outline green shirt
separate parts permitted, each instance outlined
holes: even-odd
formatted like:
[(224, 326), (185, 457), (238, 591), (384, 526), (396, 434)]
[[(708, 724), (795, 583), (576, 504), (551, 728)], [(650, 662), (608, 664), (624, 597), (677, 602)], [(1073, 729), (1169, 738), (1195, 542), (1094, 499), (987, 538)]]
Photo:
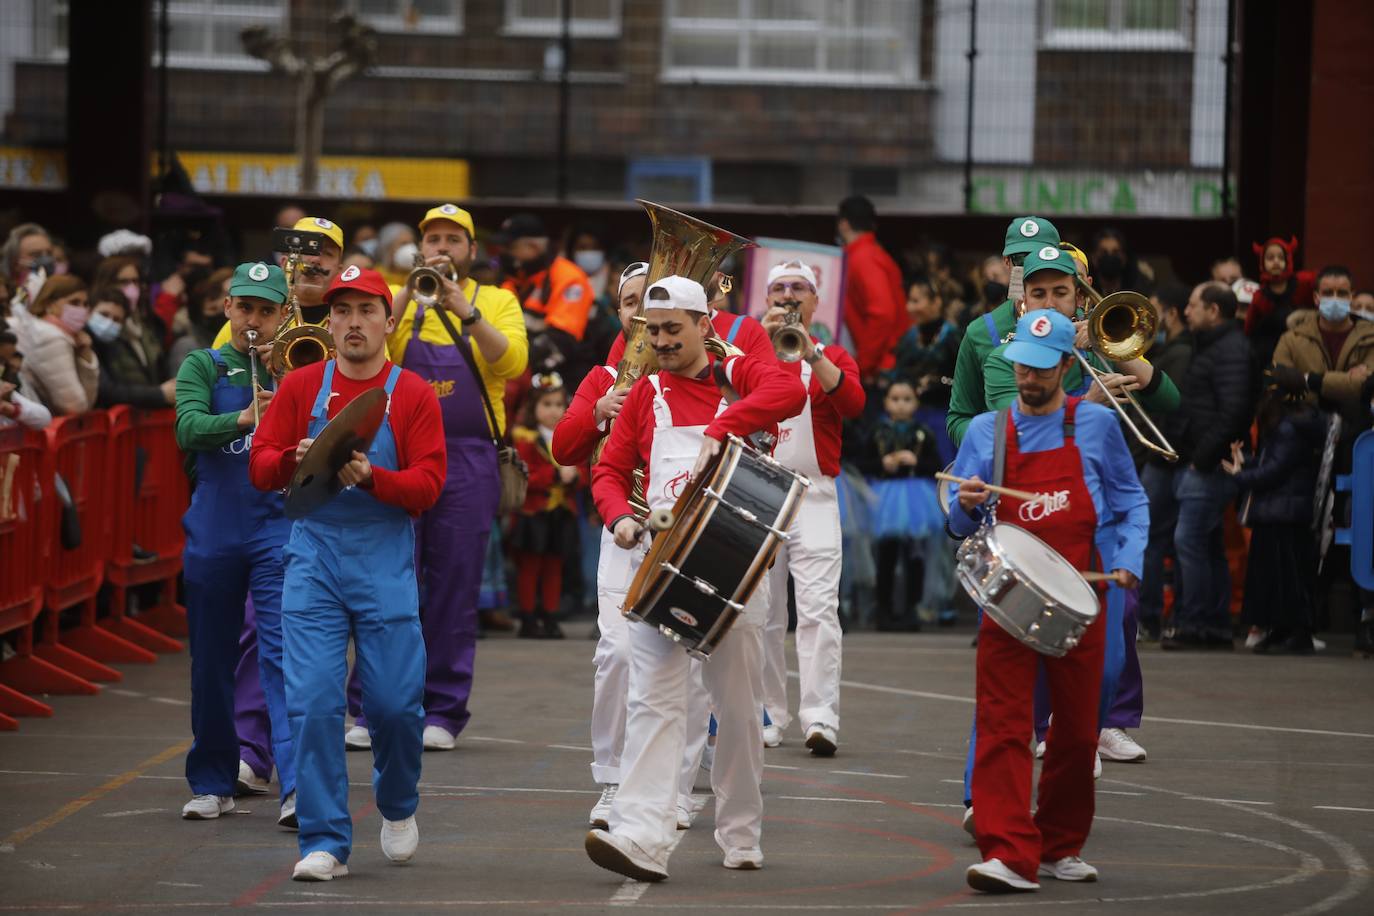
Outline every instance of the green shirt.
[[(984, 365), (988, 356), (1015, 329), (1016, 319), (1014, 305), (1010, 299), (991, 311), (973, 320), (966, 329), (958, 351), (946, 423), (949, 436), (956, 448), (961, 442), (968, 426), (974, 417), (986, 411), (987, 400), (984, 389)], [(990, 335), (986, 322), (990, 318), (994, 322), (997, 332), (995, 341)]]
[[(195, 452), (217, 449), (243, 436), (245, 432), (238, 424), (239, 410), (221, 414), (212, 413), (212, 394), (219, 376), (219, 370), (212, 356), (205, 350), (195, 350), (184, 360), (176, 376), (176, 413), (175, 434), (178, 445), (187, 455), (186, 464), (187, 474), (195, 480)], [(218, 349), (225, 361), (226, 379), (234, 387), (246, 387), (250, 385), (248, 356), (234, 348), (233, 343), (227, 343)], [(264, 367), (259, 364), (259, 382), (265, 387), (271, 387), (271, 378)]]
[[(983, 380), (987, 410), (997, 410), (1012, 404), (1018, 396), (1013, 365), (1005, 356), (1006, 343), (995, 348), (988, 356), (984, 365)], [(1152, 414), (1170, 413), (1178, 407), (1180, 399), (1178, 389), (1166, 373), (1157, 370), (1152, 381), (1153, 391), (1136, 393), (1142, 407)], [(1083, 368), (1076, 359), (1064, 376), (1063, 387), (1066, 391), (1077, 391), (1083, 388)], [(1084, 354), (1089, 363), (1104, 373), (1114, 371), (1095, 353)]]

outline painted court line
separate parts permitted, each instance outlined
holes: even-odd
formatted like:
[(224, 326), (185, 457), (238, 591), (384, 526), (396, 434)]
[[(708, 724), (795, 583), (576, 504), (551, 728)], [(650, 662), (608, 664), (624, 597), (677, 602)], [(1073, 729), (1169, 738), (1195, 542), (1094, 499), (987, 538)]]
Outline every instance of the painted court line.
[(782, 765), (774, 765), (764, 764), (764, 769), (789, 770), (799, 770), (801, 767)]
[(525, 741), (514, 739), (467, 735), (463, 735), (464, 740), (475, 741), (481, 741), (497, 743), (516, 744), (525, 744)]
[(775, 797), (780, 800), (794, 800), (812, 802), (831, 802), (865, 804), (886, 804), (880, 800), (839, 797), (799, 796), (782, 795)]
[(830, 773), (837, 775), (849, 775), (880, 778), (897, 779), (903, 779), (908, 777), (903, 775), (872, 772), (843, 770), (831, 770)]
[(593, 749), (589, 747), (578, 746), (558, 744), (552, 744), (550, 745), (546, 745), (547, 748), (583, 752), (591, 752)]
[(1188, 795), (1182, 797), (1186, 800), (1205, 801), (1227, 804), (1245, 805), (1272, 806), (1274, 802), (1266, 801), (1231, 799), (1202, 796)]
[(1317, 810), (1324, 810), (1350, 812), (1363, 813), (1374, 813), (1374, 809), (1368, 808), (1341, 806), (1332, 806), (1316, 805), (1312, 807)]

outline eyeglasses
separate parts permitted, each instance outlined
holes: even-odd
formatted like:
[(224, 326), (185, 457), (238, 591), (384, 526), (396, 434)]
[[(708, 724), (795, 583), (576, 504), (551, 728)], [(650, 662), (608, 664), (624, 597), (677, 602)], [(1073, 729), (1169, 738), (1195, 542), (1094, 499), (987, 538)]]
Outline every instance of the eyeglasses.
[(1060, 368), (1059, 364), (1046, 368), (1038, 368), (1018, 363), (1014, 363), (1013, 368), (1016, 375), (1021, 376), (1032, 376), (1041, 379), (1051, 378)]
[(1026, 255), (1025, 253), (1018, 253), (1008, 256), (1013, 266), (1022, 266), (1024, 262)]
[(774, 283), (768, 290), (770, 294), (781, 295), (789, 292), (797, 296), (803, 295), (812, 291), (811, 285), (803, 281), (798, 281), (791, 283)]

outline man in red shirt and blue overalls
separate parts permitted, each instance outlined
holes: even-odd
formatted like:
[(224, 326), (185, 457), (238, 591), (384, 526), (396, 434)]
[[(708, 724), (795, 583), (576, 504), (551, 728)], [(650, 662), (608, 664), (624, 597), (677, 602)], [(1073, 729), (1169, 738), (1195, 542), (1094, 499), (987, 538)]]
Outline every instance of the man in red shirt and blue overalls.
[[(1045, 657), (1009, 634), (985, 614), (980, 623), (977, 660), (976, 750), (972, 782), (973, 805), (978, 810), (976, 837), (984, 861), (968, 868), (968, 885), (986, 892), (1035, 891), (1040, 876), (1069, 881), (1096, 881), (1097, 870), (1079, 857), (1094, 818), (1093, 772), (1104, 649), (1104, 611), (1088, 627), (1079, 645), (1062, 657)], [(1148, 530), (1148, 502), (1113, 411), (1064, 394), (1062, 377), (1074, 363), (1074, 324), (1051, 309), (1023, 314), (1005, 354), (1014, 366), (1019, 399), (1008, 409), (981, 414), (970, 423), (952, 472), (968, 481), (958, 486), (958, 507), (950, 514), (949, 531), (962, 538), (990, 521), (988, 482), (1057, 496), (1036, 511), (1021, 512), (1022, 502), (1004, 494), (996, 501), (997, 513), (1044, 540), (1078, 570), (1108, 569), (1123, 588), (1134, 587), (1140, 573)], [(1031, 815), (1032, 697), (1037, 671), (1043, 661), (1055, 710), (1038, 788), (1036, 811)]]

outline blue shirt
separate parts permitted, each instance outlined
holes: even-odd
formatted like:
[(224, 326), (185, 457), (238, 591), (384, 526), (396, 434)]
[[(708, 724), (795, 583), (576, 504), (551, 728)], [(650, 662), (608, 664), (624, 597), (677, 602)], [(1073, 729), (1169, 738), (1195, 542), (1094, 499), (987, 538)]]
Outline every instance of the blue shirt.
[[(1148, 497), (1142, 487), (1115, 413), (1105, 406), (1080, 401), (1075, 418), (1075, 443), (1080, 453), (1087, 490), (1091, 494), (1098, 521), (1095, 542), (1104, 570), (1125, 569), (1140, 578), (1143, 568), (1143, 555), (1149, 532)], [(961, 477), (977, 476), (987, 482), (992, 482), (996, 412), (986, 412), (972, 419), (953, 465), (952, 474)], [(1042, 416), (1026, 416), (1019, 411), (1019, 400), (1012, 405), (1020, 452), (1027, 453), (1050, 450), (1063, 446), (1064, 409)], [(982, 506), (972, 516), (958, 506), (956, 485), (951, 484), (949, 529), (960, 538), (973, 533), (987, 516)]]

